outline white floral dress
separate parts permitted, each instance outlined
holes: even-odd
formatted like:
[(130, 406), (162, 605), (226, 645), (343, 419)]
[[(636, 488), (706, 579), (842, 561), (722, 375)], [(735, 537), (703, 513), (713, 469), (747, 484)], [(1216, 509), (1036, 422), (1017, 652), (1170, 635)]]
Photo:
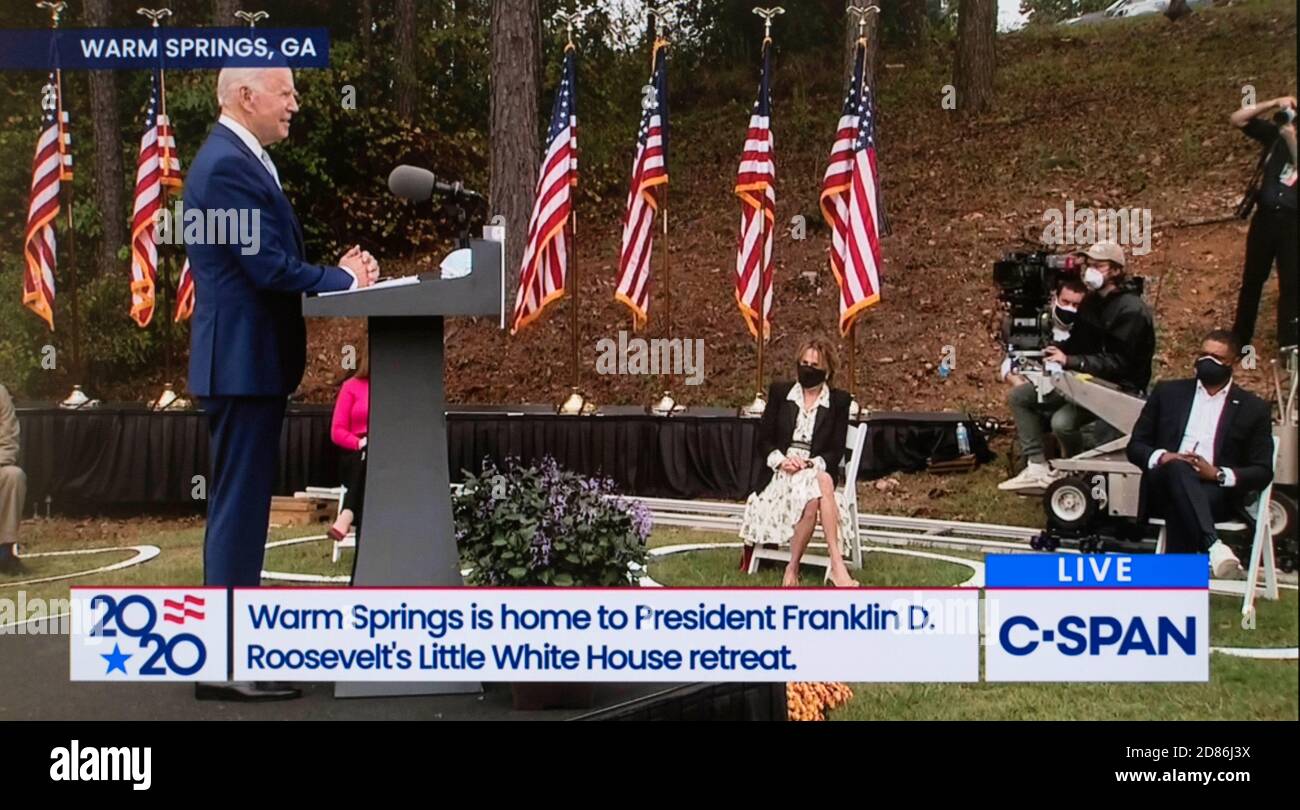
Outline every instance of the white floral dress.
[[(787, 399), (797, 404), (796, 426), (787, 452), (773, 451), (765, 461), (774, 472), (770, 482), (761, 493), (752, 493), (748, 499), (739, 536), (749, 545), (762, 544), (788, 545), (793, 535), (795, 525), (801, 518), (808, 502), (822, 495), (816, 477), (825, 470), (824, 458), (813, 457), (813, 466), (790, 474), (778, 469), (785, 457), (808, 458), (818, 408), (830, 407), (829, 387), (823, 383), (817, 400), (809, 410), (804, 408), (804, 390), (795, 382)], [(837, 506), (840, 544), (844, 549), (844, 539), (853, 532), (850, 510), (842, 492), (837, 490), (835, 494)], [(780, 403), (769, 403), (768, 407), (780, 407)]]

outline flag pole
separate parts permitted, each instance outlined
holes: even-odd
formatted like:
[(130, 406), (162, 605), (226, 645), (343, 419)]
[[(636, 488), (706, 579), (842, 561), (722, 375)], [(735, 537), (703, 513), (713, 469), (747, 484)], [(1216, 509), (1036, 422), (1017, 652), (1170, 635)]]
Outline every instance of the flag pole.
[[(669, 197), (668, 184), (665, 183), (660, 190), (659, 200), (662, 223), (662, 236), (663, 240), (662, 261), (664, 276), (665, 310), (665, 338), (671, 338), (673, 331), (672, 295), (671, 274), (669, 210)], [(654, 9), (651, 13), (657, 24), (656, 37), (652, 47), (651, 70), (652, 81), (654, 75), (661, 41), (667, 48), (667, 38), (658, 32), (661, 27), (666, 34), (669, 30), (666, 10)], [(667, 156), (665, 151), (665, 173), (667, 173)]]
[[(571, 350), (572, 384), (574, 392), (580, 394), (581, 389), (580, 346), (580, 334), (579, 303), (580, 299), (578, 250), (576, 241), (578, 228), (576, 212), (576, 196), (570, 188), (571, 200), (568, 224), (569, 273), (570, 277), (566, 285), (570, 294), (570, 314)], [(571, 37), (571, 25), (570, 27), (570, 37), (566, 50), (574, 48)]]
[[(159, 411), (172, 404), (176, 397), (172, 384), (173, 362), (173, 330), (171, 320), (171, 274), (168, 266), (175, 263), (159, 251), (156, 272), (155, 301), (152, 316), (158, 314), (160, 299), (162, 312), (164, 351), (164, 387), (158, 398), (150, 404)], [(166, 118), (166, 96), (165, 71), (162, 65), (162, 50), (159, 46), (159, 69), (158, 107), (155, 119), (155, 129), (159, 116)], [(139, 8), (136, 13), (149, 19), (157, 41), (161, 20), (173, 14), (169, 8), (155, 9)], [(160, 140), (160, 171), (164, 176), (170, 166), (172, 145)], [(161, 209), (165, 209), (170, 184), (160, 177), (159, 186), (159, 202)]]
[[(856, 397), (856, 325), (860, 313), (855, 313), (848, 331), (848, 391), (851, 397), (850, 419), (855, 420), (859, 417), (860, 407)], [(867, 72), (865, 64), (865, 56), (868, 45), (866, 34), (867, 14), (880, 12), (879, 6), (873, 4), (865, 7), (849, 6), (847, 10), (849, 14), (857, 19), (858, 29), (858, 39), (856, 45), (862, 49), (864, 56), (864, 66), (857, 89), (858, 98), (862, 98), (867, 82)]]
[[(665, 318), (664, 337), (671, 339), (673, 328), (670, 243), (669, 201), (668, 182), (660, 186), (659, 201), (659, 213), (662, 218), (662, 262), (664, 277)], [(656, 63), (660, 49), (668, 47), (667, 37), (660, 33), (660, 28), (666, 35), (670, 30), (668, 23), (668, 10), (655, 8), (650, 12), (656, 23), (656, 31), (651, 57), (651, 71), (652, 81), (655, 74)], [(653, 414), (670, 416), (683, 409), (677, 403), (670, 387), (666, 388), (657, 402), (650, 407)], [(664, 173), (668, 172), (666, 147), (665, 145), (664, 164)]]
[[(759, 271), (758, 282), (758, 316), (756, 330), (757, 352), (756, 393), (754, 401), (747, 407), (747, 412), (757, 415), (762, 413), (765, 408), (764, 381), (764, 348), (768, 336), (766, 327), (767, 315), (766, 309), (768, 265), (767, 246), (768, 233), (767, 210), (767, 190), (762, 188), (759, 209), (758, 267)], [(768, 50), (773, 42), (771, 35), (772, 20), (774, 16), (784, 13), (784, 8), (779, 6), (770, 8), (756, 7), (751, 11), (764, 19), (764, 37), (761, 48), (763, 63), (766, 67), (769, 56)]]
[[(580, 355), (580, 324), (579, 313), (580, 305), (579, 268), (576, 236), (578, 229), (576, 205), (577, 199), (571, 187), (570, 214), (566, 223), (568, 254), (568, 276), (565, 283), (565, 294), (569, 299), (570, 334), (571, 338), (570, 356), (572, 385), (570, 395), (559, 408), (559, 413), (565, 415), (580, 415), (592, 413), (595, 408), (582, 391)], [(581, 19), (579, 14), (561, 11), (555, 17), (565, 22), (567, 42), (564, 53), (577, 50), (573, 40), (573, 24)]]
[[(82, 359), (79, 310), (79, 275), (77, 269), (74, 211), (74, 188), (70, 181), (67, 185), (67, 235), (68, 269), (73, 357), (73, 374), (84, 383), (85, 371)], [(56, 70), (56, 80), (58, 103), (58, 135), (60, 147), (60, 172), (62, 172), (63, 94), (61, 70)]]
[[(70, 303), (72, 356), (71, 370), (74, 381), (84, 378), (80, 337), (78, 279), (75, 247), (74, 192), (70, 176), (67, 185), (67, 207), (66, 230), (68, 259), (67, 270)], [(64, 116), (62, 74), (57, 57), (57, 40), (55, 44), (56, 141), (59, 158), (59, 171), (61, 181), (65, 172), (64, 151)], [(38, 8), (47, 9), (50, 13), (52, 29), (57, 31), (66, 2), (51, 2), (44, 0), (35, 4)]]
[[(762, 189), (758, 214), (759, 220), (758, 255), (758, 289), (758, 317), (756, 327), (757, 357), (757, 366), (756, 387), (757, 397), (761, 398), (763, 390), (764, 352), (766, 316), (766, 256), (767, 236), (766, 205), (767, 196), (766, 189)], [(770, 41), (770, 16), (766, 21), (766, 29), (762, 49), (764, 58)], [(761, 13), (764, 9), (754, 8), (753, 13)]]

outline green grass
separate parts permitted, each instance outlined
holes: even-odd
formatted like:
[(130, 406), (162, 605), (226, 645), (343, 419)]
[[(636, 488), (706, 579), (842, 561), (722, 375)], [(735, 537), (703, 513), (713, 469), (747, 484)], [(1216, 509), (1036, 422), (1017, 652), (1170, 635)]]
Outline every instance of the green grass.
[(1295, 662), (1257, 661), (1212, 654), (1210, 661), (1210, 680), (1206, 683), (1138, 683), (1006, 684), (994, 683), (954, 684), (852, 684), (854, 699), (832, 713), (832, 720), (1297, 720), (1299, 711), (1297, 695), (1300, 690)]
[[(719, 549), (676, 555), (650, 561), (650, 576), (661, 584), (683, 587), (780, 587), (784, 566), (766, 562), (753, 577), (738, 569), (740, 549)], [(863, 571), (854, 572), (856, 579), (869, 587), (950, 587), (961, 583), (970, 577), (972, 570), (958, 564), (887, 553), (870, 553), (865, 556)], [(822, 568), (805, 567), (802, 573), (804, 586), (820, 586), (824, 583)]]
[[(95, 569), (128, 558), (131, 551), (114, 551), (101, 554), (61, 557), (37, 557), (25, 559), (23, 574), (0, 574), (0, 598), (12, 597), (18, 589), (25, 591), (27, 600), (67, 599), (70, 587), (81, 585), (125, 586), (178, 585), (202, 584), (202, 527), (166, 530), (136, 537), (125, 537), (117, 540), (99, 539), (87, 542), (64, 539), (57, 530), (63, 521), (52, 521), (50, 526), (37, 526), (37, 531), (23, 534), (23, 553), (35, 553), (68, 549), (101, 548), (132, 545), (154, 545), (161, 549), (160, 555), (144, 564), (110, 572), (52, 582), (17, 586), (12, 583), (55, 575)], [(330, 546), (324, 540), (270, 551), (267, 556), (268, 570), (330, 574), (345, 574), (351, 571), (351, 556), (345, 556), (336, 567), (330, 563)], [(324, 533), (323, 527), (303, 527), (291, 529), (277, 529), (270, 532), (273, 540)], [(285, 568), (277, 568), (283, 561)]]

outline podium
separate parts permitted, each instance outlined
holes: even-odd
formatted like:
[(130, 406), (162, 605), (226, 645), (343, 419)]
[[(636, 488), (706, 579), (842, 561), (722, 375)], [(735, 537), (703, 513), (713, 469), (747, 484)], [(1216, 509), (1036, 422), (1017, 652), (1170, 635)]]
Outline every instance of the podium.
[[(444, 318), (486, 315), (504, 317), (504, 263), (501, 242), (470, 240), (471, 273), (458, 278), (443, 279), (436, 273), (421, 274), (416, 283), (304, 297), (303, 314), (308, 317), (366, 317), (369, 323), (370, 393), (364, 525), (358, 539), (353, 578), (353, 587), (455, 587), (463, 585), (451, 513), (444, 378)], [(482, 690), (479, 683), (373, 682), (337, 682), (335, 697), (355, 697), (475, 693)]]

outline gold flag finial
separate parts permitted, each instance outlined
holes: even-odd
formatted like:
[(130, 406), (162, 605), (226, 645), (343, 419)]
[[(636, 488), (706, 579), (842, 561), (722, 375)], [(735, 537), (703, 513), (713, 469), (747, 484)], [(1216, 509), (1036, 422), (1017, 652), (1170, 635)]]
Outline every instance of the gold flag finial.
[(146, 17), (151, 21), (152, 27), (158, 28), (161, 20), (172, 15), (173, 12), (168, 8), (155, 9), (139, 8), (136, 13)]
[(656, 8), (649, 11), (656, 23), (656, 29), (655, 36), (659, 39), (662, 35), (659, 33), (661, 29), (667, 31), (671, 29), (669, 17), (670, 11), (666, 8)]
[(865, 7), (857, 6), (850, 6), (846, 9), (850, 15), (857, 17), (858, 25), (858, 33), (859, 39), (865, 39), (865, 35), (866, 19), (868, 14), (874, 12), (879, 14), (881, 10), (878, 5), (870, 5)]
[(555, 14), (555, 18), (563, 22), (566, 28), (567, 44), (570, 48), (574, 45), (573, 40), (573, 30), (575, 23), (581, 22), (582, 16), (580, 13), (568, 13), (564, 11), (560, 11)]
[(756, 14), (763, 18), (764, 22), (764, 39), (769, 41), (771, 32), (772, 18), (785, 12), (785, 8), (777, 6), (768, 8), (758, 7), (753, 8), (752, 13)]
[(250, 28), (255, 28), (258, 22), (269, 17), (269, 13), (264, 11), (248, 12), (242, 10), (234, 12), (234, 16), (247, 22)]
[(52, 23), (52, 27), (58, 27), (62, 14), (67, 6), (67, 2), (51, 2), (48, 0), (42, 0), (35, 5), (39, 8), (46, 9), (50, 11)]

